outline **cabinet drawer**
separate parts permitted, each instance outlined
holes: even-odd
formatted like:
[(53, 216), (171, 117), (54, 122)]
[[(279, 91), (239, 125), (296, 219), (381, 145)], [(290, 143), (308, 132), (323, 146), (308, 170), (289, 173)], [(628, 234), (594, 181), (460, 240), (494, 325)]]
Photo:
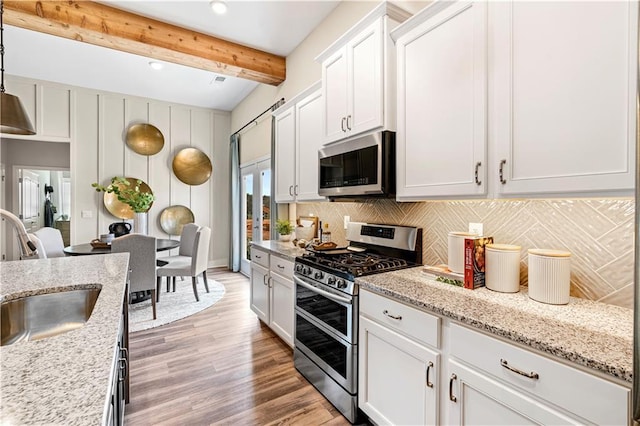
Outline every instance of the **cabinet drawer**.
[(270, 265), (270, 270), (273, 272), (283, 276), (290, 279), (293, 277), (294, 268), (294, 264), (293, 262), (271, 254)]
[(436, 348), (439, 348), (440, 342), (440, 318), (385, 297), (376, 294), (366, 290), (361, 290), (360, 295), (360, 313), (365, 315), (392, 329), (396, 330), (412, 338)]
[[(451, 355), (473, 366), (477, 367), (517, 388), (531, 393), (591, 422), (598, 424), (628, 424), (629, 415), (630, 393), (629, 389), (516, 346), (452, 323), (450, 328), (451, 342)], [(526, 375), (531, 376), (537, 375), (537, 379)]]
[(265, 251), (259, 249), (252, 245), (251, 250), (251, 261), (256, 263), (267, 268), (269, 268), (269, 252)]

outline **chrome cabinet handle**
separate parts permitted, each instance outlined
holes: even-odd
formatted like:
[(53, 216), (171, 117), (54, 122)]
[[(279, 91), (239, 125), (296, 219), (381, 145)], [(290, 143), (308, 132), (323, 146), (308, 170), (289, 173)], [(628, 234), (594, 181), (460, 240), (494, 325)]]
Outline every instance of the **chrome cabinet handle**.
[(430, 373), (430, 369), (434, 367), (434, 366), (433, 362), (429, 361), (426, 371), (426, 383), (427, 387), (432, 388), (433, 388), (433, 384), (429, 379)]
[(499, 177), (500, 181), (502, 184), (506, 184), (507, 182), (504, 178), (504, 167), (506, 163), (506, 159), (504, 159), (500, 161), (499, 172)]
[(285, 269), (285, 267), (279, 264), (277, 264), (277, 267), (280, 269)]
[(527, 373), (521, 370), (511, 366), (509, 366), (507, 360), (501, 359), (500, 362), (501, 366), (509, 370), (525, 377), (530, 378), (535, 380), (539, 379), (539, 374), (534, 372)]
[(351, 115), (348, 115), (346, 120), (347, 130), (352, 130), (350, 123), (351, 117)]
[(456, 396), (453, 395), (453, 382), (457, 379), (457, 375), (454, 373), (453, 373), (450, 378), (449, 387), (449, 397), (450, 401), (455, 402), (457, 402), (457, 400)]
[(478, 176), (479, 166), (480, 168), (482, 164), (481, 162), (477, 162), (475, 166), (475, 183), (479, 186), (481, 185), (482, 181), (479, 180)]
[(272, 288), (272, 278), (270, 275), (267, 281), (268, 283), (267, 287), (268, 286), (270, 288)]
[(267, 275), (263, 275), (263, 285), (267, 286), (267, 277), (268, 277)]
[(294, 187), (294, 195), (298, 195), (298, 186), (297, 183)]
[(383, 312), (383, 314), (392, 319), (397, 320), (402, 320), (402, 316), (400, 315), (398, 315), (396, 316), (389, 313), (388, 310), (385, 309)]
[(292, 184), (289, 188), (289, 192), (290, 196), (291, 196), (295, 195), (293, 193), (293, 186)]
[(342, 117), (341, 122), (341, 128), (343, 132), (346, 132), (345, 125), (346, 118), (344, 117)]
[(261, 259), (262, 257), (260, 255), (254, 254), (254, 257), (257, 259)]
[(125, 380), (127, 376), (128, 364), (127, 360), (124, 358), (120, 358), (119, 361), (120, 365), (119, 369), (125, 373), (120, 377), (118, 379), (119, 382), (121, 382)]

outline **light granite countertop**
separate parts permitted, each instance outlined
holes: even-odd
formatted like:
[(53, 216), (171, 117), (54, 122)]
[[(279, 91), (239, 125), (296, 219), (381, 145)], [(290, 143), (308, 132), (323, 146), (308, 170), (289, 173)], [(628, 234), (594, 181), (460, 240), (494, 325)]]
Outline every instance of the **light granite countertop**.
[(90, 318), (84, 326), (63, 334), (36, 341), (16, 343), (0, 347), (0, 418), (2, 424), (39, 424), (90, 425), (103, 424), (105, 409), (111, 390), (114, 354), (117, 343), (125, 286), (129, 253), (5, 262), (0, 263), (0, 300), (4, 301), (31, 295), (91, 287), (102, 287)]
[(293, 261), (295, 260), (295, 257), (300, 256), (305, 253), (305, 249), (294, 246), (292, 242), (270, 241), (263, 241), (261, 242), (251, 242), (252, 246), (264, 249), (280, 256), (288, 260)]
[(587, 367), (628, 382), (632, 381), (633, 359), (633, 311), (625, 308), (572, 297), (568, 305), (553, 305), (537, 302), (529, 298), (524, 286), (519, 293), (498, 293), (485, 288), (470, 290), (438, 282), (426, 276), (421, 267), (356, 278), (356, 282), (361, 287), (496, 335), (577, 364)]

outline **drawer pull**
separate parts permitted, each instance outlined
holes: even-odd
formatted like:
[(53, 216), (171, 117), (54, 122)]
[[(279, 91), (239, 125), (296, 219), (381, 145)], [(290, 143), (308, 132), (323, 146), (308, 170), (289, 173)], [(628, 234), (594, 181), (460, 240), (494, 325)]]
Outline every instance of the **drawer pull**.
[(388, 310), (384, 310), (383, 313), (386, 316), (392, 319), (397, 320), (402, 320), (402, 316), (400, 315), (393, 315), (388, 312)]
[(277, 267), (280, 269), (285, 269), (285, 267), (280, 265), (281, 264), (277, 264)]
[(432, 388), (433, 388), (433, 383), (429, 381), (430, 369), (435, 366), (434, 365), (433, 362), (429, 361), (426, 371), (426, 383), (427, 387)]
[(457, 400), (456, 396), (453, 395), (453, 382), (457, 379), (457, 375), (454, 373), (453, 373), (450, 378), (449, 387), (449, 397), (450, 401), (455, 402), (457, 402)]
[(255, 254), (254, 255), (256, 259), (261, 259), (262, 257), (262, 256)]
[(509, 370), (525, 377), (537, 380), (539, 377), (538, 373), (533, 372), (527, 373), (523, 371), (513, 367), (509, 366), (507, 360), (501, 359), (500, 362), (501, 366)]

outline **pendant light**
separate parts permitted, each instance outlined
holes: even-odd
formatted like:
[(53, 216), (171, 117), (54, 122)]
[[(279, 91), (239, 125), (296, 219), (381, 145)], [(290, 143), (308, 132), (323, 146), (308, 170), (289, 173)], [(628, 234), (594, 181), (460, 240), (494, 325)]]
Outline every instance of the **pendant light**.
[(3, 31), (4, 31), (3, 22), (4, 2), (0, 0), (0, 133), (26, 135), (35, 135), (35, 130), (19, 98), (11, 94), (5, 93), (4, 80), (4, 54)]

